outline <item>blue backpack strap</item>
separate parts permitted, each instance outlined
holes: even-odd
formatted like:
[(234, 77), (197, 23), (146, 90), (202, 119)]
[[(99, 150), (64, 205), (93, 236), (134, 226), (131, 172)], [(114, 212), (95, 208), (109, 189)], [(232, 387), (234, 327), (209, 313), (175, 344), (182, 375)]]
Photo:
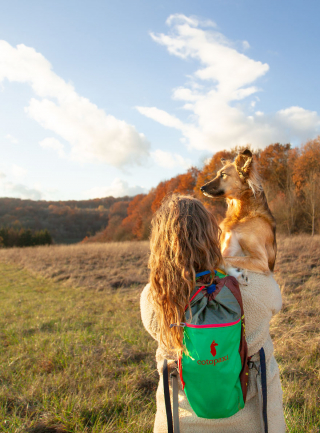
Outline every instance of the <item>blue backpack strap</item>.
[(268, 429), (267, 408), (267, 387), (266, 366), (266, 362), (265, 353), (263, 348), (262, 347), (259, 351), (260, 357), (261, 377), (262, 392), (263, 398), (263, 417), (264, 423), (265, 433), (268, 433)]
[(200, 278), (199, 277), (212, 273), (208, 270), (206, 271), (200, 272), (196, 274), (196, 278)]
[(170, 399), (169, 382), (168, 368), (167, 363), (167, 359), (164, 359), (163, 368), (163, 378), (164, 396), (166, 412), (167, 419), (168, 433), (173, 433), (173, 423), (171, 407)]

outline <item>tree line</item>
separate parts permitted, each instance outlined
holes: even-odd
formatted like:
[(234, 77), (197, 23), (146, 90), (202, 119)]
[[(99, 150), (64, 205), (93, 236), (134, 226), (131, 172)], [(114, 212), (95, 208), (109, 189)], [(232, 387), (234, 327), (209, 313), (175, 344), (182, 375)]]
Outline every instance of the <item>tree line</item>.
[(51, 235), (47, 229), (33, 232), (29, 229), (0, 228), (0, 247), (25, 247), (41, 245), (51, 245), (53, 241)]
[(50, 233), (54, 242), (66, 244), (80, 242), (84, 237), (93, 235), (97, 232), (102, 230), (108, 225), (110, 208), (119, 201), (125, 201), (133, 199), (128, 197), (117, 198), (111, 197), (98, 199), (75, 201), (76, 200), (62, 201), (45, 201), (23, 200), (15, 198), (0, 198), (0, 227), (11, 228), (18, 232), (22, 229), (29, 229), (33, 232), (40, 231), (47, 229)]
[[(0, 198), (0, 226), (12, 233), (11, 239), (19, 237), (15, 233), (30, 229), (32, 233), (48, 230), (54, 243), (95, 242), (104, 242), (148, 239), (150, 231), (150, 224), (153, 214), (158, 208), (166, 195), (175, 192), (192, 195), (200, 199), (216, 216), (219, 222), (224, 218), (226, 207), (224, 199), (214, 200), (206, 197), (200, 192), (200, 187), (213, 178), (221, 167), (221, 158), (233, 160), (241, 149), (235, 149), (216, 152), (201, 168), (193, 167), (186, 172), (161, 182), (147, 194), (119, 198), (109, 197), (91, 200), (73, 201), (38, 201), (9, 198)], [(263, 182), (263, 186), (271, 209), (277, 221), (277, 231), (284, 234), (307, 233), (313, 235), (320, 232), (320, 136), (298, 147), (293, 147), (289, 144), (273, 143), (263, 150), (253, 151)], [(31, 238), (29, 234), (24, 236)]]
[[(272, 143), (263, 150), (251, 150), (258, 165), (268, 203), (276, 219), (278, 232), (290, 235), (296, 233), (308, 233), (312, 235), (320, 231), (320, 136), (298, 147), (293, 147), (289, 144)], [(108, 225), (94, 236), (84, 238), (84, 242), (101, 242), (149, 239), (150, 225), (153, 213), (157, 210), (165, 196), (172, 193), (190, 194), (200, 199), (216, 216), (219, 222), (225, 217), (226, 205), (223, 199), (211, 199), (201, 194), (200, 187), (215, 177), (218, 170), (222, 167), (221, 158), (233, 160), (242, 148), (237, 147), (231, 150), (226, 150), (215, 153), (204, 165), (201, 169), (193, 167), (186, 172), (166, 181), (161, 182), (147, 194), (139, 194), (131, 200), (121, 200), (110, 207)]]

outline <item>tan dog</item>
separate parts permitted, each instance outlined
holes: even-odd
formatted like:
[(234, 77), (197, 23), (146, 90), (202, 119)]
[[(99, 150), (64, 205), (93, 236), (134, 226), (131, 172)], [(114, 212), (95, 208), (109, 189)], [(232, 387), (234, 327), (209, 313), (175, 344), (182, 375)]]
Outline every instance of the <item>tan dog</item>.
[[(255, 165), (251, 151), (247, 149), (236, 157), (234, 162), (222, 160), (224, 165), (215, 178), (200, 188), (207, 197), (225, 197), (228, 205), (226, 216), (221, 225), (222, 233), (221, 243), (223, 255), (226, 261), (228, 274), (230, 271), (229, 267), (240, 268), (260, 273), (267, 274), (274, 269), (277, 248), (276, 243), (276, 227), (275, 220), (268, 206)], [(239, 276), (239, 270), (234, 276)]]

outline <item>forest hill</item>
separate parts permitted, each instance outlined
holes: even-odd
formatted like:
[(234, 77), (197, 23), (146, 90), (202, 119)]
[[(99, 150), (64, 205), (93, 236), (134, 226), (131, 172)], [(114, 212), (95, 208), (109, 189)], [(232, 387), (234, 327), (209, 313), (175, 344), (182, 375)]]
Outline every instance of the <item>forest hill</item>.
[[(320, 230), (320, 202), (319, 198), (320, 184), (320, 136), (299, 147), (293, 147), (289, 144), (271, 144), (263, 150), (252, 150), (254, 157), (258, 164), (263, 183), (263, 187), (271, 210), (276, 218), (278, 232), (286, 234), (301, 233), (309, 233), (313, 235)], [(140, 194), (136, 196), (127, 204), (123, 202), (116, 203), (110, 212), (108, 224), (104, 230), (92, 237), (86, 238), (85, 242), (94, 242), (148, 239), (152, 215), (158, 208), (166, 195), (172, 193), (190, 194), (200, 199), (215, 215), (219, 222), (224, 218), (226, 207), (224, 199), (213, 200), (204, 196), (199, 188), (215, 177), (217, 172), (222, 167), (221, 159), (234, 159), (238, 152), (250, 146), (246, 146), (228, 151), (220, 151), (207, 161), (201, 170), (194, 167), (190, 168), (185, 174), (181, 174), (169, 180), (161, 182), (147, 194)], [(126, 218), (122, 217), (126, 207)]]
[(68, 244), (79, 242), (86, 236), (95, 234), (96, 232), (104, 229), (108, 223), (110, 210), (114, 204), (120, 201), (126, 206), (132, 198), (126, 197), (119, 198), (109, 197), (105, 197), (107, 198), (77, 201), (72, 200), (66, 201), (43, 201), (24, 200), (13, 198), (0, 198), (0, 228), (12, 228), (19, 231), (21, 228), (30, 229), (34, 232), (47, 229), (51, 235), (54, 243)]
[[(215, 215), (219, 222), (224, 218), (226, 207), (224, 199), (214, 200), (201, 195), (200, 187), (213, 178), (222, 166), (221, 159), (233, 159), (244, 147), (215, 153), (201, 168), (192, 167), (187, 172), (160, 183), (147, 194), (140, 194), (133, 197), (124, 197), (120, 198), (108, 197), (100, 199), (77, 201), (63, 201), (55, 202), (24, 200), (9, 198), (0, 198), (0, 227), (12, 227), (16, 230), (23, 228), (35, 231), (47, 229), (56, 243), (92, 242), (104, 242), (148, 239), (150, 231), (150, 224), (153, 214), (158, 208), (166, 195), (172, 193), (190, 194), (200, 199)], [(320, 228), (320, 136), (298, 147), (293, 147), (289, 144), (271, 144), (263, 150), (252, 151), (258, 164), (268, 202), (277, 222), (277, 232), (286, 234), (301, 233), (319, 234)]]

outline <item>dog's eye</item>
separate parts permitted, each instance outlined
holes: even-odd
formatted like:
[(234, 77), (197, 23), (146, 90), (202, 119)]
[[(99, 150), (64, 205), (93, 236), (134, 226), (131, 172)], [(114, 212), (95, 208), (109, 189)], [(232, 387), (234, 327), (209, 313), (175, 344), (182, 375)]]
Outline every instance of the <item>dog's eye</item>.
[(221, 173), (220, 176), (222, 179), (226, 179), (227, 175), (225, 173)]

